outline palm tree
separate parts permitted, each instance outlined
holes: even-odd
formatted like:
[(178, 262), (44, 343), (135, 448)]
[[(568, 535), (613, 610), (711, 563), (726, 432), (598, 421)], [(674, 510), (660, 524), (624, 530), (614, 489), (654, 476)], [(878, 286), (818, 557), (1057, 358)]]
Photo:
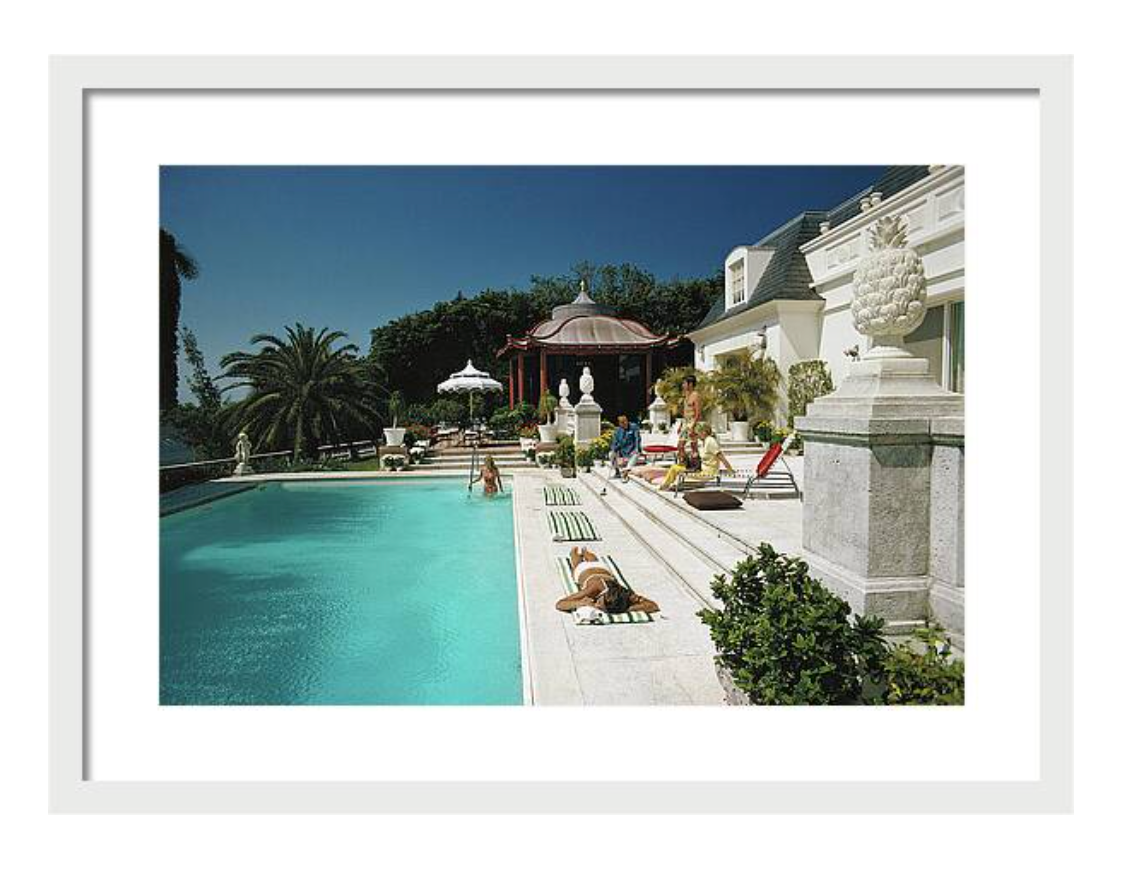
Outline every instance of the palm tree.
[(741, 354), (727, 356), (720, 367), (709, 374), (710, 384), (722, 409), (731, 415), (735, 421), (756, 421), (762, 419), (771, 419), (777, 405), (781, 375), (776, 363), (763, 354), (755, 357)]
[(196, 279), (199, 271), (196, 262), (167, 230), (160, 228), (160, 334), (160, 412), (166, 412), (177, 404), (178, 381), (177, 360), (182, 281)]
[(257, 449), (291, 449), (295, 460), (303, 457), (315, 459), (318, 447), (324, 443), (341, 444), (352, 428), (373, 430), (379, 421), (376, 394), (365, 378), (362, 362), (358, 358), (356, 344), (335, 345), (347, 334), (325, 328), (318, 331), (299, 323), (287, 328), (285, 338), (260, 333), (251, 339), (251, 345), (262, 347), (257, 353), (235, 352), (222, 357), (223, 377), (235, 380), (224, 389), (246, 388), (249, 392), (228, 411), (233, 432), (245, 429)]

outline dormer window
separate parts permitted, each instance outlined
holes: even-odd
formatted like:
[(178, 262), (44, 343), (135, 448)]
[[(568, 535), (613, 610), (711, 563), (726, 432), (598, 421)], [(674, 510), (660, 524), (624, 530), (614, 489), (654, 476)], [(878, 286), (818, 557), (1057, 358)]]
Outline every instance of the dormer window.
[(729, 266), (730, 279), (729, 302), (729, 306), (735, 306), (744, 302), (745, 298), (745, 280), (744, 259), (741, 258)]

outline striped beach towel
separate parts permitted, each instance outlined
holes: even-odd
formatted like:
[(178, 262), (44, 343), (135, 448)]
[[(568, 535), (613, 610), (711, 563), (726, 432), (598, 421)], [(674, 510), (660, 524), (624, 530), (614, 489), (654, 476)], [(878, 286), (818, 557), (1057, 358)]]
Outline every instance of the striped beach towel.
[[(602, 612), (597, 619), (587, 622), (580, 621), (575, 614), (575, 623), (580, 624), (602, 625), (651, 622), (655, 619), (648, 612), (640, 611), (611, 614)], [(578, 591), (574, 579), (569, 557), (558, 557), (557, 562), (561, 582), (565, 595), (570, 595)], [(622, 585), (632, 590), (622, 571), (614, 559), (608, 555), (603, 555), (598, 558), (614, 575)]]
[(548, 521), (553, 541), (589, 541), (601, 539), (597, 533), (591, 521), (583, 511), (551, 511), (548, 515)]
[(581, 505), (581, 500), (579, 495), (573, 490), (563, 485), (546, 485), (543, 489), (545, 505), (550, 506), (577, 506)]

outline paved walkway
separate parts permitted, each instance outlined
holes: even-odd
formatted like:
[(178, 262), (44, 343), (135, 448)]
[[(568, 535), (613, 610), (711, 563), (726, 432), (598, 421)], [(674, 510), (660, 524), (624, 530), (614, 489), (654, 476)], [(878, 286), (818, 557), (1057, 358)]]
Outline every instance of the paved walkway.
[(570, 615), (556, 610), (553, 605), (562, 595), (555, 558), (567, 554), (572, 544), (551, 542), (541, 486), (560, 479), (555, 472), (517, 471), (513, 483), (522, 591), (520, 604), (527, 657), (525, 669), (530, 696), (537, 705), (665, 705), (724, 704), (724, 695), (713, 669), (713, 647), (706, 628), (694, 614), (702, 605), (652, 557), (581, 481), (570, 479), (564, 482), (582, 495), (582, 508), (592, 520), (603, 540), (587, 544), (594, 552), (613, 555), (636, 591), (659, 603), (662, 610), (654, 623), (597, 627), (575, 625)]

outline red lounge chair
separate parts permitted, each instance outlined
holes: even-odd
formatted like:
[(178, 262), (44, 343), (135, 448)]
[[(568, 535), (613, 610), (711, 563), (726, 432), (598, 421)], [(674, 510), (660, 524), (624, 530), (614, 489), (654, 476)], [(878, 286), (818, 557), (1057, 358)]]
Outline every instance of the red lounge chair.
[(669, 432), (663, 435), (658, 435), (654, 433), (642, 433), (642, 439), (641, 453), (654, 463), (660, 457), (676, 453), (678, 449), (682, 420), (676, 420)]
[[(793, 474), (784, 457), (784, 453), (795, 436), (793, 432), (781, 442), (773, 443), (762, 457), (753, 474), (747, 475), (721, 476), (719, 483), (722, 489), (734, 489), (742, 482), (742, 496), (746, 498), (751, 490), (761, 490), (768, 492), (792, 492), (798, 498), (803, 498)], [(777, 461), (782, 465), (784, 469), (773, 469)]]

